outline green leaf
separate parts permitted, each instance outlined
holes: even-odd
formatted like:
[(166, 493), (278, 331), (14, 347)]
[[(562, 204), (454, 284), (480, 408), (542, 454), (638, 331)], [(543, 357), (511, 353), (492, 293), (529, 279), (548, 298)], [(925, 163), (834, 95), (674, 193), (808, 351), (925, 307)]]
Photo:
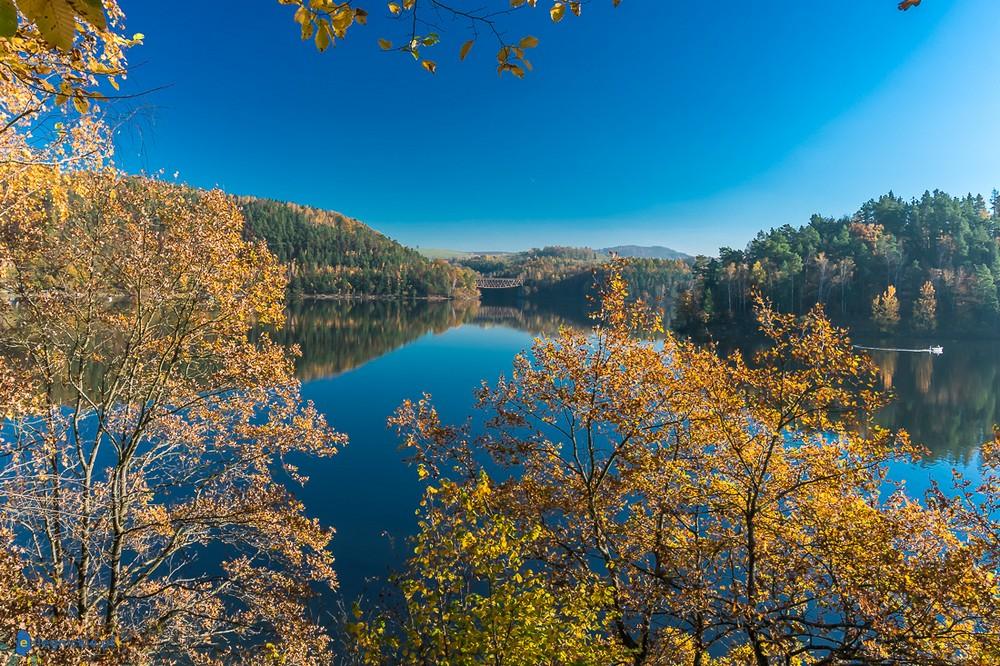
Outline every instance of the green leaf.
[(17, 10), (12, 0), (0, 0), (0, 37), (11, 37), (16, 33), (18, 25), (18, 19)]

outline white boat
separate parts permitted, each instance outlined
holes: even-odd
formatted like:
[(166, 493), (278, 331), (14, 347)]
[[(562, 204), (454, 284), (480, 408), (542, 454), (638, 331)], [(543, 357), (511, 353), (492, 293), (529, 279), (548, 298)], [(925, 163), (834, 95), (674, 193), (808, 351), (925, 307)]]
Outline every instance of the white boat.
[(853, 345), (854, 348), (864, 350), (881, 351), (898, 352), (921, 353), (927, 353), (937, 355), (943, 354), (943, 346), (934, 346), (924, 349), (910, 349), (894, 348), (872, 347), (857, 345)]

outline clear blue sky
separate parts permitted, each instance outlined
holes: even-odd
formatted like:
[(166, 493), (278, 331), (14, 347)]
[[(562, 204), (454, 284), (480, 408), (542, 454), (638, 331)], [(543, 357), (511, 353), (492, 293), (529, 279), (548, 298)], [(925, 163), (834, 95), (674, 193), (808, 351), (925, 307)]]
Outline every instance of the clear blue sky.
[(147, 44), (133, 51), (128, 92), (164, 85), (171, 86), (132, 103), (143, 115), (121, 138), (120, 161), (128, 170), (163, 170), (191, 184), (321, 206), (356, 217), (402, 242), (429, 247), (512, 250), (544, 245), (662, 244), (693, 253), (714, 253), (720, 245), (743, 246), (760, 228), (807, 221), (810, 213), (843, 214), (890, 188), (909, 198), (931, 188), (987, 194), (1000, 180), (1000, 0), (928, 0), (906, 14), (895, 10), (895, 0), (625, 0), (614, 10), (610, 0), (590, 0), (580, 18), (570, 16), (553, 26), (544, 8), (518, 12), (508, 25), (511, 35), (535, 34), (542, 42), (532, 55), (535, 71), (522, 81), (495, 74), (495, 51), (484, 38), (462, 64), (457, 49), (468, 36), (467, 26), (444, 19), (443, 43), (427, 51), (440, 65), (433, 77), (405, 56), (379, 52), (375, 39), (401, 31), (380, 1), (368, 3), (370, 25), (354, 27), (346, 41), (322, 55), (299, 40), (290, 9), (272, 0), (168, 3), (122, 0), (130, 32), (144, 32)]

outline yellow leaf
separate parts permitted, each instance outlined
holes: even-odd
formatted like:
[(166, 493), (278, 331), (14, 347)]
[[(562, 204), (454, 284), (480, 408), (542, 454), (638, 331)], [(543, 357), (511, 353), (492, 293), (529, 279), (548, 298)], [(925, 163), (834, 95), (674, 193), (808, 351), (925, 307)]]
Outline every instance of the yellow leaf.
[(107, 24), (101, 0), (69, 0), (69, 3), (78, 15), (96, 28), (103, 30), (107, 30)]
[(550, 16), (552, 21), (557, 23), (562, 20), (565, 13), (565, 4), (561, 2), (556, 2), (550, 10)]
[(90, 106), (88, 100), (78, 94), (72, 98), (73, 100), (73, 104), (77, 111), (82, 114), (87, 112)]
[(330, 45), (330, 36), (328, 27), (324, 24), (321, 24), (315, 36), (315, 45), (320, 52), (324, 52)]
[(379, 46), (384, 50), (388, 50), (392, 49), (392, 43), (388, 40), (381, 37), (378, 41)]
[(332, 18), (331, 23), (334, 29), (336, 36), (342, 38), (345, 36), (347, 30), (354, 21), (355, 17), (354, 11), (348, 8), (342, 8), (335, 13)]
[(463, 44), (460, 50), (459, 57), (460, 55), (460, 60), (464, 60), (470, 51), (473, 45), (475, 40), (469, 40)]
[(18, 5), (26, 17), (35, 23), (43, 40), (50, 45), (63, 51), (69, 51), (72, 47), (76, 27), (76, 23), (73, 10), (65, 0), (19, 0)]
[(525, 36), (520, 41), (518, 46), (523, 49), (538, 47), (539, 41), (536, 37), (532, 36)]
[(426, 70), (433, 74), (435, 73), (436, 69), (436, 62), (425, 60), (420, 63)]
[(581, 3), (574, 1), (569, 3), (571, 10), (574, 15), (579, 17), (581, 14)]
[(390, 2), (388, 5), (388, 9), (392, 14), (397, 15), (402, 11), (400, 5), (394, 2)]

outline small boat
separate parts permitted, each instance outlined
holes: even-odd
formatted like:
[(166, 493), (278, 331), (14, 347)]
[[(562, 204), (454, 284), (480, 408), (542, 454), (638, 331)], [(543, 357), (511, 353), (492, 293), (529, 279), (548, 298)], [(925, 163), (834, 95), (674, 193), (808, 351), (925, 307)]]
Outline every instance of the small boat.
[(927, 353), (935, 355), (939, 355), (943, 354), (943, 346), (934, 346), (924, 349), (911, 349), (893, 348), (871, 347), (857, 345), (853, 345), (854, 348), (863, 350), (882, 351), (897, 352), (920, 353)]

